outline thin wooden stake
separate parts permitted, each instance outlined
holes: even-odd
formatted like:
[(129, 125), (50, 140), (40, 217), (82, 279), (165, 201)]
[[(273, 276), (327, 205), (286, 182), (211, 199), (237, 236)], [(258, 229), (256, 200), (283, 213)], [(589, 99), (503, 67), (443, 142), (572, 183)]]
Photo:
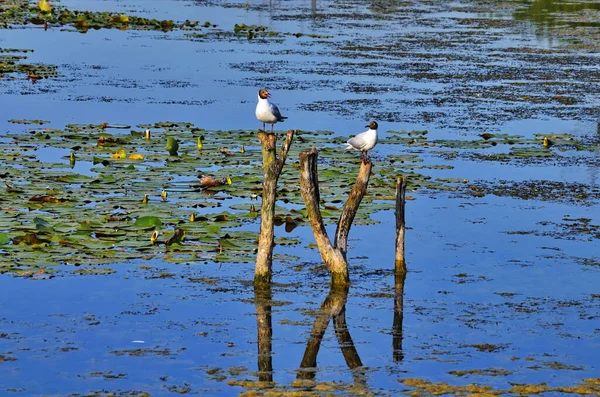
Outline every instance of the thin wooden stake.
[(404, 177), (401, 176), (397, 178), (396, 189), (396, 208), (395, 212), (396, 222), (396, 241), (395, 264), (395, 273), (406, 273), (407, 269), (405, 259), (405, 197), (406, 185)]

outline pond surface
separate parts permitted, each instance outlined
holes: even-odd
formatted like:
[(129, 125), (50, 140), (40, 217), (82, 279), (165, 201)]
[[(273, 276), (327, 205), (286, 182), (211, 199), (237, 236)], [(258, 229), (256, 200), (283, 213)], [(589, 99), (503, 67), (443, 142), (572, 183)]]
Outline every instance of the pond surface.
[[(0, 176), (2, 180), (0, 247), (0, 390), (2, 395), (26, 396), (265, 395), (385, 395), (600, 394), (600, 205), (599, 168), (600, 16), (597, 2), (515, 1), (222, 1), (63, 0), (53, 6), (166, 20), (200, 22), (199, 28), (162, 30), (105, 28), (84, 30), (68, 25), (9, 22), (0, 32), (0, 54), (24, 55), (17, 63), (56, 66), (56, 74), (32, 83), (23, 72), (5, 71), (0, 79)], [(254, 109), (259, 87), (267, 87), (287, 120), (275, 128), (305, 130), (309, 144), (296, 143), (281, 181), (288, 190), (281, 211), (302, 207), (297, 190), (297, 152), (315, 143), (321, 151), (323, 201), (337, 205), (345, 190), (328, 193), (361, 156), (336, 149), (371, 120), (378, 120), (381, 141), (370, 154), (375, 164), (370, 196), (349, 237), (352, 286), (346, 291), (331, 290), (309, 226), (301, 222), (289, 232), (277, 226), (275, 236), (287, 238), (275, 247), (274, 284), (269, 291), (254, 291), (252, 255), (228, 256), (224, 260), (195, 246), (203, 237), (191, 226), (180, 250), (146, 247), (128, 250), (127, 239), (111, 234), (79, 258), (53, 239), (51, 255), (15, 241), (39, 217), (49, 220), (55, 231), (71, 232), (70, 211), (97, 221), (94, 210), (103, 216), (159, 214), (171, 230), (193, 211), (208, 217), (226, 210), (234, 219), (222, 224), (223, 233), (239, 236), (259, 231), (257, 219), (243, 216), (252, 203), (247, 191), (261, 175)], [(69, 168), (69, 156), (90, 135), (96, 143), (102, 123), (132, 128), (106, 128), (111, 136), (147, 156), (141, 166), (103, 168), (98, 162), (117, 150), (77, 151), (78, 162)], [(409, 173), (406, 250), (408, 273), (405, 280), (394, 276), (395, 223), (392, 200), (395, 176)], [(200, 171), (233, 178), (233, 186), (210, 196), (179, 189)], [(165, 156), (163, 142), (143, 147), (128, 134), (151, 126), (154, 135), (175, 134), (182, 143), (181, 161)], [(41, 193), (61, 194), (80, 204), (56, 209), (19, 203)], [(238, 150), (243, 143), (247, 152), (227, 162), (211, 153)], [(136, 212), (144, 192), (149, 191), (153, 208)], [(246, 31), (234, 32), (234, 25), (266, 27), (249, 37)], [(196, 154), (195, 136), (205, 134), (205, 155)], [(190, 123), (183, 129), (159, 126), (166, 121)], [(159, 195), (164, 188), (171, 198), (161, 207)], [(3, 13), (21, 1), (0, 2)], [(130, 244), (148, 244), (149, 232)], [(20, 124), (18, 120), (44, 120), (44, 124)], [(545, 148), (543, 136), (555, 143)], [(328, 232), (336, 231), (331, 217)]]

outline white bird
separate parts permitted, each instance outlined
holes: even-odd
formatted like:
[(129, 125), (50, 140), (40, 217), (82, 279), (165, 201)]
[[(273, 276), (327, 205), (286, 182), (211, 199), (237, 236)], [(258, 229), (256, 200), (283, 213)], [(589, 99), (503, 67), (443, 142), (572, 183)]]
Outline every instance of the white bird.
[(365, 127), (370, 128), (366, 131), (358, 134), (352, 138), (347, 141), (347, 145), (346, 150), (350, 149), (361, 150), (361, 155), (362, 160), (365, 165), (368, 161), (368, 151), (372, 149), (376, 145), (377, 141), (377, 131), (378, 125), (376, 121), (372, 121)]
[(275, 104), (271, 104), (268, 100), (271, 96), (267, 89), (261, 88), (258, 93), (258, 102), (255, 113), (258, 120), (263, 122), (263, 131), (265, 128), (265, 123), (272, 124), (272, 134), (275, 122), (283, 122), (287, 117), (282, 116), (278, 108)]

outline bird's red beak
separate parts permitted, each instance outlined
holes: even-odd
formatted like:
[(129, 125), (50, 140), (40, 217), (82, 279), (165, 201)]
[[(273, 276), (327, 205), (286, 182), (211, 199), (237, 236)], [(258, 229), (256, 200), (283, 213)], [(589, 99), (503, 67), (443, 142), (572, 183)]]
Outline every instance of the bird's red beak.
[(270, 98), (271, 96), (271, 95), (268, 91), (267, 93), (267, 98)]

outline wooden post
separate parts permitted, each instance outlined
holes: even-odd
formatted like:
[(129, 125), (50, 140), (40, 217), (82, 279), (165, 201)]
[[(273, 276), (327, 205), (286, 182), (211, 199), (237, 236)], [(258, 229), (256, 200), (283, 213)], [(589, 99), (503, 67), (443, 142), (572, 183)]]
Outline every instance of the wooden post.
[(405, 200), (406, 182), (404, 177), (401, 176), (397, 178), (396, 189), (396, 208), (395, 212), (396, 222), (396, 241), (395, 264), (395, 273), (406, 273), (407, 271), (405, 256)]
[(366, 193), (371, 172), (372, 166), (372, 162), (364, 163), (362, 161), (356, 181), (348, 197), (341, 214), (337, 225), (335, 243), (337, 248), (341, 251), (342, 255), (346, 258), (348, 237), (353, 221), (363, 197)]
[(346, 257), (348, 236), (352, 223), (361, 201), (365, 194), (367, 188), (372, 166), (370, 162), (366, 164), (362, 162), (356, 182), (347, 200), (337, 225), (335, 245), (331, 243), (325, 228), (319, 206), (320, 201), (317, 164), (318, 154), (314, 146), (311, 151), (300, 152), (300, 185), (308, 216), (320, 254), (332, 277), (331, 281), (332, 285), (350, 284), (349, 275)]
[(293, 139), (294, 131), (290, 129), (287, 134), (278, 159), (276, 155), (276, 142), (277, 138), (276, 134), (272, 133), (259, 132), (258, 137), (261, 144), (263, 159), (263, 172), (264, 176), (263, 185), (263, 191), (261, 207), (261, 218), (260, 231), (254, 281), (255, 284), (270, 283), (272, 276), (272, 257), (274, 245), (274, 219), (277, 182), (285, 162)]

